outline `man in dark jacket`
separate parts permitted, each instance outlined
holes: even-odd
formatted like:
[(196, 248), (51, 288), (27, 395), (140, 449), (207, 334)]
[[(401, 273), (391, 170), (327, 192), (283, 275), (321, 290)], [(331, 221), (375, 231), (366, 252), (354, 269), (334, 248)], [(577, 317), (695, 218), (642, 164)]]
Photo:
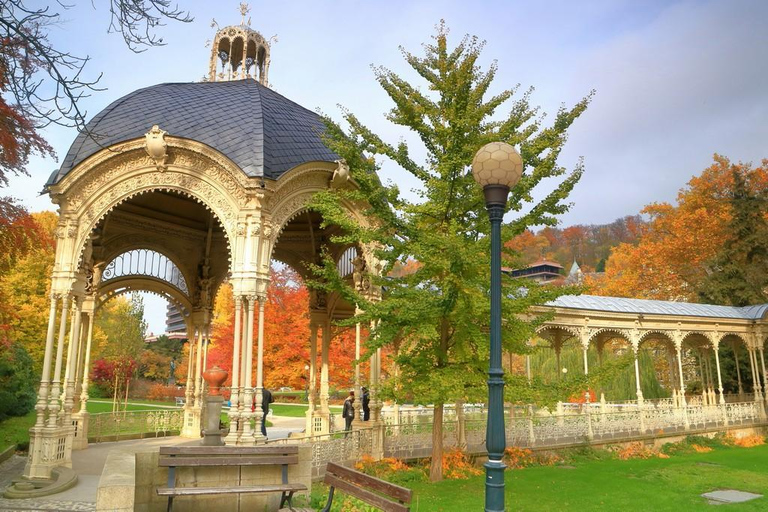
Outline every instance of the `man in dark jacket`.
[(369, 391), (367, 387), (362, 387), (362, 403), (363, 421), (369, 421), (370, 415), (370, 400)]
[(349, 431), (353, 422), (355, 413), (354, 408), (354, 399), (355, 401), (354, 391), (350, 391), (349, 395), (344, 402), (342, 415), (345, 420), (345, 430)]
[(262, 407), (263, 413), (261, 427), (261, 431), (263, 436), (267, 437), (266, 424), (266, 418), (269, 411), (269, 405), (274, 402), (271, 392), (267, 388), (263, 388), (262, 401)]

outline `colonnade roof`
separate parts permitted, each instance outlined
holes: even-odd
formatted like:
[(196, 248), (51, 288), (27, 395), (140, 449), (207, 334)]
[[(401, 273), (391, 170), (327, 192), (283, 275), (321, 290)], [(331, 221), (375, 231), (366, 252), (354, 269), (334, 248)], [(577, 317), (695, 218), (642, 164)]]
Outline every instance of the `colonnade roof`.
[(83, 160), (103, 149), (118, 143), (142, 137), (155, 125), (172, 136), (195, 140), (216, 149), (229, 158), (249, 176), (276, 179), (285, 172), (303, 163), (315, 161), (335, 162), (340, 157), (326, 147), (322, 140), (325, 124), (319, 115), (303, 107), (252, 79), (221, 82), (179, 83), (160, 84), (135, 91), (115, 101), (88, 122), (86, 131), (80, 133), (71, 146), (59, 169), (52, 174), (46, 185), (55, 184)]
[(564, 295), (546, 305), (561, 308), (621, 313), (702, 317), (753, 320), (761, 320), (768, 309), (768, 304), (740, 307), (656, 300), (636, 299), (587, 295)]

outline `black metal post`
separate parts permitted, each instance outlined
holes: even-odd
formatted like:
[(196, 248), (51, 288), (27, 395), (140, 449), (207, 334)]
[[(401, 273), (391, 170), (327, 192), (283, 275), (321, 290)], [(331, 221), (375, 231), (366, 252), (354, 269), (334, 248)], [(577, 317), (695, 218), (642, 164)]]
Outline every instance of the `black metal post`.
[(488, 462), (484, 465), (486, 469), (486, 489), (485, 512), (504, 512), (504, 472), (506, 467), (502, 460), (505, 448), (505, 433), (503, 403), (504, 375), (501, 362), (502, 351), (501, 342), (501, 224), (509, 191), (508, 187), (500, 185), (489, 185), (484, 187), (486, 205), (491, 225), (491, 263), (490, 302), (490, 355), (488, 387), (489, 391), (487, 430), (486, 435), (486, 445), (488, 453)]

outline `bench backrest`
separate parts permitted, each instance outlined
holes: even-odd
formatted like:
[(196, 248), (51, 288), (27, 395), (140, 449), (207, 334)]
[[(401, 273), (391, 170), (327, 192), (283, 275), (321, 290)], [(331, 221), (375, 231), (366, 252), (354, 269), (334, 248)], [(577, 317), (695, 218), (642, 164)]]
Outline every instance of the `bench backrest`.
[(219, 466), (245, 466), (298, 464), (298, 446), (282, 445), (280, 446), (238, 447), (219, 446), (215, 447), (203, 446), (177, 446), (160, 448), (159, 467)]
[(412, 495), (411, 490), (336, 464), (331, 462), (327, 464), (324, 482), (331, 487), (341, 490), (345, 493), (355, 497), (386, 512), (409, 512)]

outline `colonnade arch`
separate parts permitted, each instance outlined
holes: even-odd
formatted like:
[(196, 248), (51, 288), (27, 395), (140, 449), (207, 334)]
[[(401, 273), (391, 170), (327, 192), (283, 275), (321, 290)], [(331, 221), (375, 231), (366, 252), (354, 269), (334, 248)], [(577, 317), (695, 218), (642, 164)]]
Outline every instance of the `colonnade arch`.
[[(638, 352), (652, 346), (656, 376), (671, 395), (671, 400), (676, 406), (684, 407), (689, 400), (706, 405), (723, 405), (729, 402), (752, 400), (762, 402), (765, 398), (766, 373), (764, 367), (764, 353), (765, 337), (762, 314), (766, 311), (763, 307), (736, 308), (730, 307), (590, 296), (564, 296), (539, 309), (554, 317), (538, 329), (539, 336), (552, 338), (552, 333), (578, 333), (584, 352), (585, 374), (587, 370), (587, 351), (594, 346), (601, 357), (607, 338), (623, 339), (635, 353), (636, 400), (640, 403), (644, 401)], [(731, 379), (739, 384), (738, 391), (729, 387)]]

